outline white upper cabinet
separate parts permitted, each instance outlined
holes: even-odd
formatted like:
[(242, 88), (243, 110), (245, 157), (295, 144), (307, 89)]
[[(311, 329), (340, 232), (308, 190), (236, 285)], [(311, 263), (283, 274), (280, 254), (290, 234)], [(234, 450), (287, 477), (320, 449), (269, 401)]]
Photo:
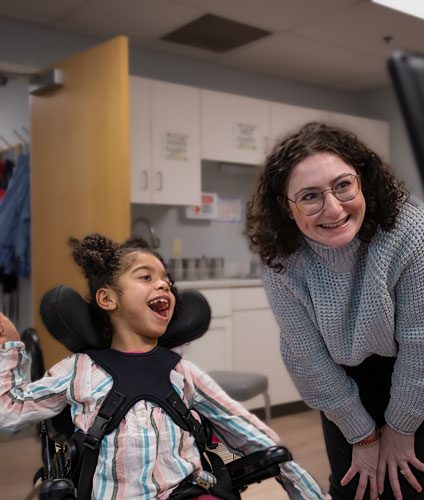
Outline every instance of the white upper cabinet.
[(201, 122), (202, 131), (201, 154), (203, 159), (250, 164), (262, 164), (267, 153), (269, 136), (269, 102), (262, 100), (207, 90), (201, 90), (202, 117)]
[(131, 77), (131, 125), (132, 147), (132, 202), (174, 205), (195, 205), (200, 203), (201, 195), (200, 134), (200, 89), (192, 87), (136, 77)]
[(342, 127), (356, 134), (365, 144), (382, 157), (384, 161), (388, 162), (390, 158), (389, 131), (389, 124), (384, 121), (336, 113), (331, 113), (329, 119), (332, 124)]
[(134, 203), (152, 203), (152, 181), (153, 177), (152, 166), (151, 121), (151, 81), (143, 78), (134, 77), (130, 77), (130, 108), (131, 160), (131, 201)]
[(270, 147), (271, 151), (278, 142), (287, 135), (299, 129), (300, 127), (308, 122), (315, 121), (320, 121), (327, 122), (330, 115), (329, 112), (316, 109), (289, 105), (287, 104), (272, 102), (271, 105), (271, 134)]

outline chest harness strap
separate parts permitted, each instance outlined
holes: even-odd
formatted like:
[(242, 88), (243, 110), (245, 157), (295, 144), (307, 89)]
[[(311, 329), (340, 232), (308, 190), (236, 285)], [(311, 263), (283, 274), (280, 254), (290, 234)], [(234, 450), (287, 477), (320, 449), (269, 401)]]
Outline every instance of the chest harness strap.
[[(200, 450), (204, 465), (203, 454), (206, 450), (207, 441), (204, 427), (192, 414), (173, 387), (170, 381), (170, 373), (180, 360), (180, 355), (166, 348), (158, 346), (150, 352), (139, 354), (125, 353), (111, 349), (97, 350), (90, 350), (85, 352), (99, 366), (112, 376), (113, 384), (98, 412), (93, 424), (85, 434), (81, 431), (77, 431), (73, 437), (79, 448), (83, 449), (82, 458), (78, 470), (82, 471), (79, 475), (77, 494), (78, 500), (89, 500), (91, 496), (93, 477), (97, 464), (100, 446), (104, 436), (112, 432), (120, 423), (130, 408), (140, 400), (147, 400), (155, 403), (163, 409), (179, 427), (193, 435)], [(223, 480), (231, 490), (231, 484), (228, 477)], [(217, 464), (218, 469), (223, 469)]]

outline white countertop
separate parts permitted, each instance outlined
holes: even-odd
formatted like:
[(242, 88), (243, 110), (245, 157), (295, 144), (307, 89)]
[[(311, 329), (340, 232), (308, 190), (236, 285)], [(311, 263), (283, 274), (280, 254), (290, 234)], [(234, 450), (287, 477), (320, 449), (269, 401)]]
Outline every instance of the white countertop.
[(178, 281), (175, 283), (178, 289), (205, 289), (220, 288), (243, 287), (255, 287), (262, 286), (262, 282), (260, 278), (222, 278), (220, 279), (199, 280), (187, 281)]

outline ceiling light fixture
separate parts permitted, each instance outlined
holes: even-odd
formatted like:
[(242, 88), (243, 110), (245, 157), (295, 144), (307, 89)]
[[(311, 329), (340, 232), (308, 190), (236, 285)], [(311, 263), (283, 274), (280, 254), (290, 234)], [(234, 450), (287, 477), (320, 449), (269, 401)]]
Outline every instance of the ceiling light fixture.
[(424, 19), (424, 2), (415, 0), (372, 0), (372, 2), (401, 12), (410, 15), (423, 19)]

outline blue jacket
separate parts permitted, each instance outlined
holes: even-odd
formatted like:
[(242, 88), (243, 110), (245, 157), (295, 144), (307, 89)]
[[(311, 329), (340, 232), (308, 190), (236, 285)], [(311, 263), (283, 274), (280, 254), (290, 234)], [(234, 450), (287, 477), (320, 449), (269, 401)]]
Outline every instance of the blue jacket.
[(0, 268), (3, 268), (5, 274), (10, 274), (15, 273), (23, 277), (27, 277), (30, 273), (30, 187), (29, 164), (29, 154), (26, 153), (19, 156), (18, 160), (4, 196), (0, 203)]

